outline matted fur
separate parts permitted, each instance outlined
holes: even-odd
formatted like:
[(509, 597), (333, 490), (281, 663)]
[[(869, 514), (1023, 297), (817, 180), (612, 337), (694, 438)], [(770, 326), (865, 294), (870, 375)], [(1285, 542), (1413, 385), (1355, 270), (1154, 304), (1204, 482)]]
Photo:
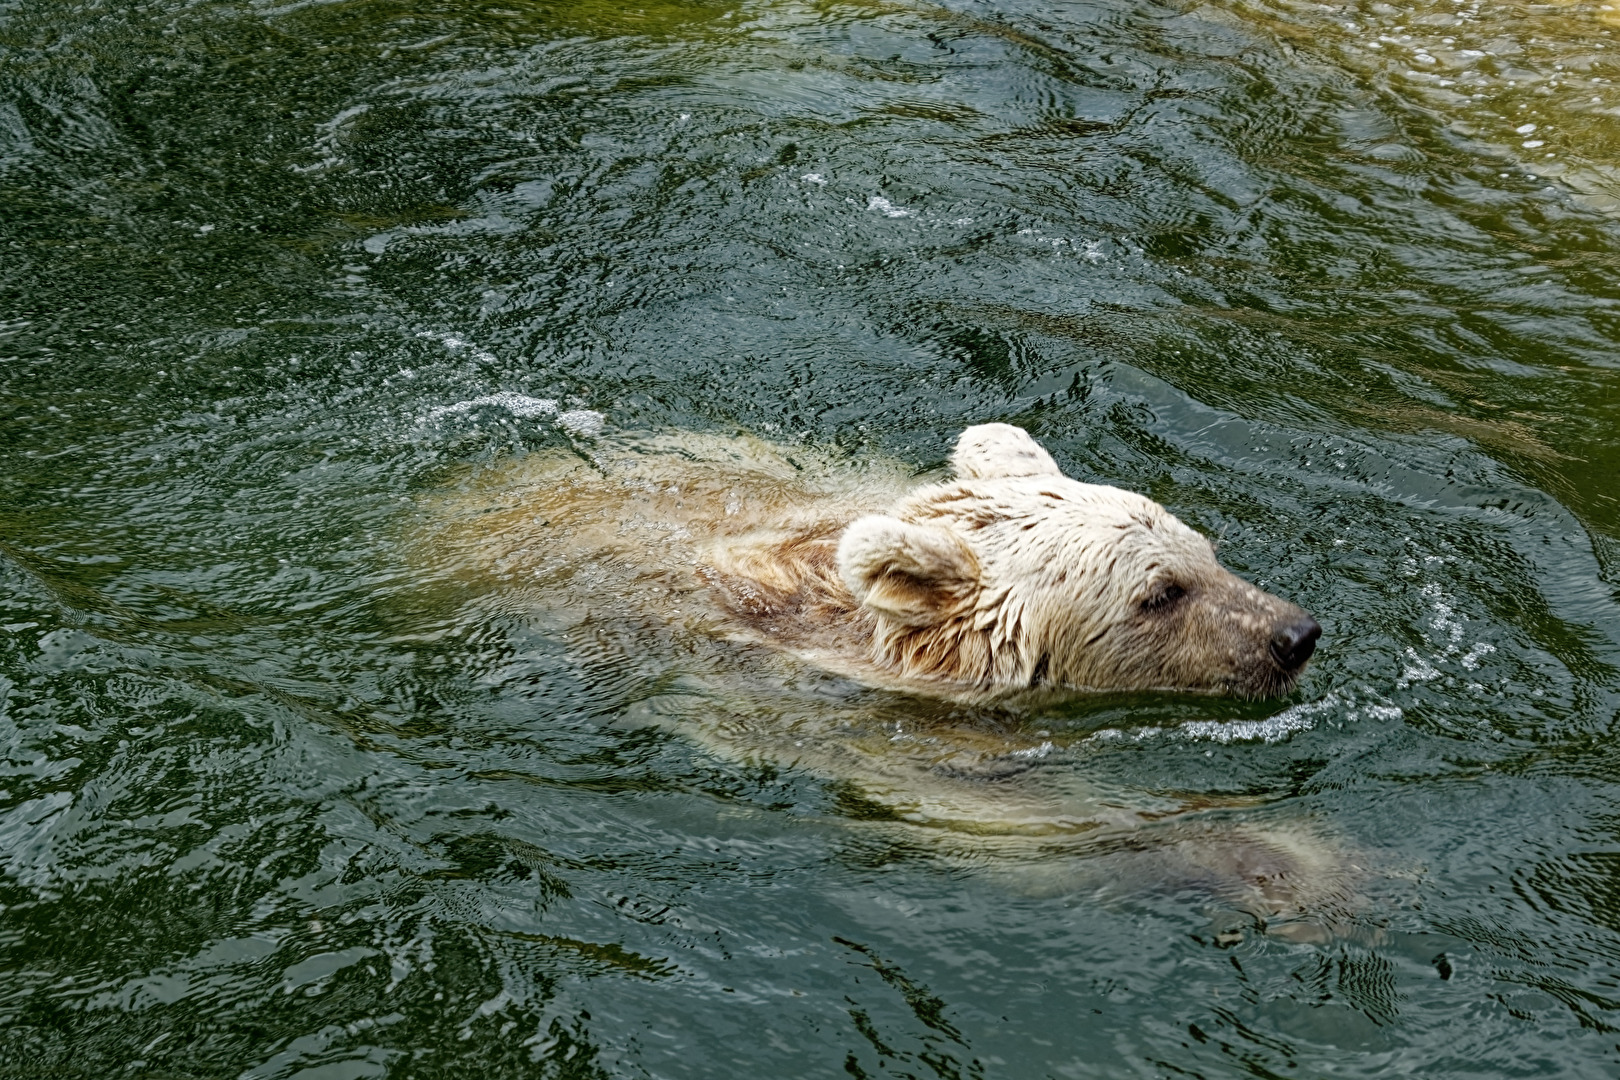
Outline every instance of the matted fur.
[[(958, 478), (912, 491), (880, 515), (863, 515), (839, 531), (834, 552), (832, 528), (757, 543), (743, 537), (715, 548), (709, 555), (732, 610), (820, 662), (882, 684), (960, 700), (982, 700), (1032, 692), (1162, 689), (1267, 696), (1289, 690), (1301, 671), (1280, 666), (1270, 647), (1278, 627), (1308, 619), (1302, 610), (1239, 579), (1219, 564), (1210, 543), (1152, 500), (1125, 490), (1065, 478), (1047, 453), (1021, 429), (995, 423), (970, 428), (961, 435), (952, 462)], [(854, 621), (867, 647), (863, 658), (837, 657), (815, 647), (816, 625), (783, 626), (787, 613), (813, 611)], [(749, 603), (735, 602), (748, 583), (765, 586)]]
[(1126, 490), (1071, 480), (1026, 432), (1003, 423), (964, 430), (952, 460), (955, 479), (917, 487), (893, 463), (856, 464), (811, 450), (789, 450), (756, 439), (685, 435), (599, 448), (593, 459), (545, 456), (488, 478), (486, 492), (459, 508), (447, 545), (463, 566), (480, 566), (506, 577), (569, 583), (601, 574), (607, 588), (581, 591), (565, 603), (600, 612), (612, 601), (642, 616), (672, 618), (706, 634), (767, 644), (867, 684), (971, 703), (1037, 693), (1160, 689), (1265, 696), (1289, 690), (1300, 671), (1281, 667), (1269, 648), (1277, 627), (1307, 619), (1302, 610), (1239, 579), (1219, 564), (1210, 543), (1154, 501)]
[[(1225, 572), (1207, 542), (1155, 502), (1123, 490), (1071, 481), (1023, 430), (988, 424), (963, 432), (952, 460), (953, 479), (923, 484), (903, 463), (740, 437), (679, 432), (638, 439), (615, 435), (486, 467), (425, 498), (413, 552), (413, 595), (453, 616), (444, 629), (481, 641), (476, 653), (502, 678), (505, 648), (492, 624), (540, 626), (610, 705), (614, 722), (666, 724), (724, 758), (791, 767), (833, 780), (857, 819), (935, 829), (936, 845), (1019, 890), (1121, 895), (1137, 888), (1192, 886), (1265, 920), (1305, 918), (1304, 933), (1347, 904), (1361, 875), (1353, 855), (1306, 823), (1227, 822), (1208, 815), (1250, 810), (1254, 799), (1118, 789), (1072, 767), (1084, 741), (1025, 729), (1018, 712), (972, 708), (1022, 695), (1152, 687), (1259, 694), (1285, 689), (1294, 679), (1268, 656), (1269, 627), (1303, 613)], [(870, 694), (770, 657), (784, 653), (861, 683), (943, 699), (931, 703)]]

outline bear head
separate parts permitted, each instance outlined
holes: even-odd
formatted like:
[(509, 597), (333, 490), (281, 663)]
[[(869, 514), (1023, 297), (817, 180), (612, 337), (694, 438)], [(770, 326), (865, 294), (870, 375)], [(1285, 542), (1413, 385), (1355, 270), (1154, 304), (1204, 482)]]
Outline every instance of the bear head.
[(836, 553), (837, 571), (860, 607), (874, 616), (873, 661), (909, 681), (942, 684), (946, 692), (996, 697), (1033, 690), (1179, 690), (1263, 697), (1286, 692), (1297, 682), (1322, 630), (1305, 611), (1242, 580), (1220, 565), (1210, 542), (1151, 499), (1120, 489), (1065, 478), (1049, 454), (1022, 429), (1001, 423), (969, 427), (959, 439), (952, 460), (957, 479), (913, 492), (883, 515), (863, 516), (844, 528)]

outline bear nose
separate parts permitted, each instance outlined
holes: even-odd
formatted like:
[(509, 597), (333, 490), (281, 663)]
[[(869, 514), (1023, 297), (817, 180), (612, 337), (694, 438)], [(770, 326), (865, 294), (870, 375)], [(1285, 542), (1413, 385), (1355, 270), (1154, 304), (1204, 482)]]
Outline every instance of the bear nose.
[(1312, 617), (1306, 615), (1298, 620), (1278, 628), (1271, 638), (1270, 649), (1275, 659), (1285, 669), (1294, 669), (1304, 665), (1313, 653), (1318, 639), (1321, 635), (1321, 627)]

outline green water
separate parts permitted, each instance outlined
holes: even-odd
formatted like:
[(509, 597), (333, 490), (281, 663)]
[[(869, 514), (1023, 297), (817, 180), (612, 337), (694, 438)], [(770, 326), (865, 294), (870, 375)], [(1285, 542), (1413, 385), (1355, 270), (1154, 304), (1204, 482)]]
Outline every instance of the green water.
[[(283, 2), (4, 0), (0, 14), (0, 1077), (223, 1077), (1612, 1077), (1620, 1061), (1620, 401), (1620, 187), (1620, 50), (1601, 6), (1050, 3), (645, 5), (484, 0)], [(589, 441), (550, 416), (464, 403), (504, 391), (600, 414), (612, 432), (748, 432), (935, 468), (965, 424), (1006, 419), (1035, 432), (1071, 476), (1144, 490), (1220, 542), (1228, 566), (1313, 611), (1327, 631), (1305, 682), (1284, 702), (1104, 701), (1015, 720), (1065, 743), (1040, 770), (1154, 798), (1171, 791), (1240, 798), (1232, 823), (1305, 822), (1376, 867), (1351, 923), (1326, 942), (1213, 935), (1209, 896), (1149, 880), (1110, 891), (1019, 887), (984, 850), (963, 856), (929, 831), (871, 819), (836, 779), (682, 735), (678, 655), (591, 666), (522, 621), (481, 620), (422, 581), (404, 543), (433, 493), (479, 466)], [(901, 715), (922, 705), (834, 687), (816, 708)]]

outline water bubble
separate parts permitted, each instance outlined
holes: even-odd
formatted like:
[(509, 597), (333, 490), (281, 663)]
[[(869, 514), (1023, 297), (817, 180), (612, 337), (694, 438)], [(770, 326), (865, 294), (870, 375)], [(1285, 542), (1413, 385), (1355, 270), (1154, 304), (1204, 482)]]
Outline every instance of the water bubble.
[(878, 210), (886, 216), (892, 218), (900, 218), (912, 216), (914, 212), (907, 208), (895, 206), (890, 200), (881, 196), (873, 196), (869, 198), (868, 209)]
[(430, 421), (446, 415), (464, 413), (485, 405), (505, 408), (516, 416), (523, 418), (558, 414), (559, 404), (555, 399), (539, 399), (512, 392), (502, 392), (458, 402), (452, 405), (433, 407), (424, 418)]
[(1273, 716), (1262, 720), (1210, 721), (1188, 721), (1177, 726), (1177, 731), (1187, 738), (1225, 743), (1258, 741), (1268, 743), (1279, 742), (1298, 732), (1312, 729), (1316, 726), (1315, 716), (1334, 709), (1344, 702), (1336, 693), (1330, 693), (1320, 700), (1292, 706)]
[(600, 434), (605, 424), (605, 417), (602, 413), (591, 410), (571, 410), (558, 415), (556, 421), (557, 425), (578, 435), (593, 436)]

